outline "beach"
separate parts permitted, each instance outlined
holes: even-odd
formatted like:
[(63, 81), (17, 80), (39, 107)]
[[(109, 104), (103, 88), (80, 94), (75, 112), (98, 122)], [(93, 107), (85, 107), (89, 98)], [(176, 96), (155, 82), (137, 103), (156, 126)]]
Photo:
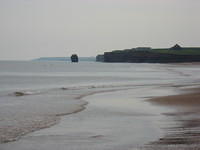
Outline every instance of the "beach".
[[(200, 72), (198, 66), (193, 64), (186, 65), (168, 64), (137, 64), (98, 64), (81, 64), (80, 68), (86, 67), (86, 71), (79, 72), (80, 77), (76, 85), (72, 84), (67, 86), (66, 80), (70, 77), (77, 76), (77, 70), (73, 67), (73, 71), (68, 71), (64, 74), (57, 70), (53, 76), (57, 81), (61, 78), (65, 79), (58, 85), (51, 84), (51, 86), (42, 90), (35, 86), (33, 91), (27, 90), (26, 85), (22, 85), (24, 90), (16, 90), (24, 94), (19, 95), (11, 89), (8, 90), (1, 95), (1, 117), (0, 124), (1, 140), (0, 149), (3, 150), (46, 150), (63, 149), (76, 150), (84, 150), (95, 149), (114, 150), (163, 149), (199, 149), (199, 143), (198, 136), (199, 128), (199, 111), (198, 107), (199, 103), (199, 76)], [(71, 67), (71, 64), (51, 64), (60, 66)], [(39, 77), (46, 76), (47, 72), (40, 73)], [(90, 81), (83, 84), (87, 76)], [(102, 68), (97, 74), (96, 67)], [(44, 64), (47, 70), (50, 64)], [(0, 75), (5, 78), (5, 72)], [(21, 75), (17, 74), (18, 79)], [(90, 70), (89, 74), (85, 73)], [(38, 77), (37, 73), (34, 78)], [(43, 82), (40, 86), (44, 86)], [(115, 69), (111, 71), (110, 68)]]
[(189, 92), (186, 94), (171, 96), (162, 97), (151, 99), (150, 100), (151, 103), (156, 105), (160, 105), (162, 107), (170, 107), (174, 109), (175, 110), (170, 112), (162, 114), (164, 115), (168, 118), (169, 118), (173, 121), (173, 125), (169, 127), (164, 129), (166, 131), (166, 135), (158, 140), (152, 143), (151, 143), (155, 149), (156, 147), (166, 149), (199, 149), (200, 145), (200, 131), (200, 122), (199, 118), (200, 110), (199, 108), (200, 104), (200, 93), (199, 88), (193, 89), (195, 88), (189, 89)]

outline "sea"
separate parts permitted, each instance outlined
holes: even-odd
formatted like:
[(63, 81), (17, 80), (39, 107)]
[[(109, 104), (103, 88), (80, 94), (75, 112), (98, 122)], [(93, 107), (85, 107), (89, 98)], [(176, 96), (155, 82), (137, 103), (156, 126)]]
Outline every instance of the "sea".
[[(133, 93), (132, 98), (140, 98), (147, 99), (156, 96), (173, 95), (181, 92), (177, 87), (183, 88), (199, 86), (200, 76), (200, 70), (198, 65), (184, 64), (159, 64), (137, 63), (114, 63), (86, 62), (74, 63), (62, 61), (0, 61), (0, 143), (9, 143), (21, 139), (23, 136), (38, 130), (46, 128), (58, 124), (63, 116), (79, 113), (84, 110), (85, 111), (90, 103), (86, 97), (99, 94), (106, 100), (106, 93), (113, 92), (120, 92), (124, 93), (129, 90), (135, 90), (135, 92), (127, 92), (127, 95), (131, 95)], [(112, 107), (115, 102), (112, 98), (112, 103), (108, 103), (108, 106)], [(95, 138), (101, 137), (101, 135), (97, 135), (92, 137)], [(123, 106), (130, 109), (131, 105)], [(118, 93), (118, 97), (120, 97), (121, 93)], [(123, 105), (121, 101), (119, 106)], [(138, 110), (143, 110), (146, 108), (142, 108)], [(106, 103), (103, 104), (107, 108)]]

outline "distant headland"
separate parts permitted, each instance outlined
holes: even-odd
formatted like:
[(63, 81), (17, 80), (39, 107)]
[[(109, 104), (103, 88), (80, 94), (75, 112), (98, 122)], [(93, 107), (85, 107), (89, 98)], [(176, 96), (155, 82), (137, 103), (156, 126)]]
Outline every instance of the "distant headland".
[(181, 46), (177, 44), (170, 48), (159, 48), (153, 49), (150, 47), (140, 47), (129, 49), (120, 50), (116, 50), (109, 52), (104, 52), (104, 54), (96, 56), (96, 61), (103, 62), (122, 62), (141, 63), (167, 63), (186, 62), (200, 62), (200, 47), (181, 47)]
[[(38, 58), (33, 60), (34, 61), (70, 61), (71, 63), (71, 57), (42, 57)], [(95, 57), (79, 57), (79, 61), (95, 61)]]

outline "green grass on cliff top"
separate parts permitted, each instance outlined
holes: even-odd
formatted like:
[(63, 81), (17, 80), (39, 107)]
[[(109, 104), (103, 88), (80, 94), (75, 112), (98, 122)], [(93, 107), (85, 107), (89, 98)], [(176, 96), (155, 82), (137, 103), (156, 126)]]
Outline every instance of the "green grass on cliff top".
[[(175, 50), (164, 48), (154, 49), (148, 51), (150, 52), (156, 53), (169, 54), (184, 55), (200, 55), (200, 47), (185, 47), (180, 50)], [(126, 49), (124, 50), (116, 50), (112, 51), (112, 53), (116, 53), (117, 55), (117, 53), (121, 54), (119, 53), (130, 52), (138, 52), (134, 50), (136, 49)]]
[(149, 52), (161, 53), (165, 54), (169, 54), (184, 55), (200, 55), (200, 48), (182, 48), (181, 50), (177, 50), (163, 49), (153, 49)]

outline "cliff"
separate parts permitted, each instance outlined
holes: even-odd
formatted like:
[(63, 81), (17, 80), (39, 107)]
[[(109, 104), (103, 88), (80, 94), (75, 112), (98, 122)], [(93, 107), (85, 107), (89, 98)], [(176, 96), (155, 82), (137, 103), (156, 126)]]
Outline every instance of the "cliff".
[(142, 52), (138, 51), (136, 52), (132, 52), (126, 53), (128, 52), (116, 53), (108, 52), (104, 53), (104, 62), (125, 62), (142, 63), (163, 63), (180, 62), (193, 62), (200, 61), (200, 55), (185, 55), (167, 54), (158, 53), (148, 52)]
[(104, 62), (104, 55), (97, 55), (96, 57), (96, 61), (100, 62)]
[[(123, 50), (118, 50), (110, 52), (105, 52), (103, 56), (101, 56), (104, 60), (102, 61), (107, 62), (123, 62), (142, 63), (166, 63), (185, 62), (200, 62), (200, 48), (182, 48), (178, 45), (175, 45), (174, 47), (167, 49), (159, 49), (143, 48), (139, 48)], [(98, 58), (97, 61), (99, 60)]]

